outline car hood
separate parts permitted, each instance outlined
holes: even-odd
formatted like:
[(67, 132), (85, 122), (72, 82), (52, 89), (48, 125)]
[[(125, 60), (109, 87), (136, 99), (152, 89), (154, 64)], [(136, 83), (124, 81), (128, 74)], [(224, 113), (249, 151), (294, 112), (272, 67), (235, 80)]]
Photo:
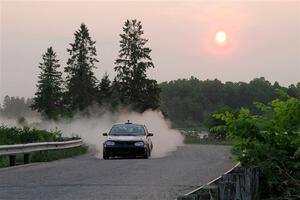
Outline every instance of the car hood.
[(108, 136), (107, 140), (120, 141), (143, 141), (147, 138), (144, 136)]

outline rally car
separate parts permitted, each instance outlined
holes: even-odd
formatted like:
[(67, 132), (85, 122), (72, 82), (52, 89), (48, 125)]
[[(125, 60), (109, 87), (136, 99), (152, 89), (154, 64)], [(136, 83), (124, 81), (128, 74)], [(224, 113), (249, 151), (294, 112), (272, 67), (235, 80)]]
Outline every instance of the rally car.
[(119, 124), (114, 124), (108, 133), (103, 133), (103, 136), (106, 136), (107, 138), (103, 144), (103, 159), (108, 159), (111, 157), (129, 156), (142, 157), (146, 159), (150, 157), (153, 147), (153, 145), (150, 137), (154, 135), (148, 131), (145, 125), (131, 123), (129, 120), (128, 122)]

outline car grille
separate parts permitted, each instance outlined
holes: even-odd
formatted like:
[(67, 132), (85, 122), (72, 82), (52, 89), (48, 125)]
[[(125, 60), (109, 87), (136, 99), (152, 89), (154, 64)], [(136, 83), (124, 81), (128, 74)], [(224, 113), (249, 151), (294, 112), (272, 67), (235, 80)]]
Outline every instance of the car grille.
[(134, 143), (137, 141), (115, 141), (115, 145), (117, 146), (121, 146), (122, 148), (122, 146), (126, 147), (130, 146), (134, 146)]

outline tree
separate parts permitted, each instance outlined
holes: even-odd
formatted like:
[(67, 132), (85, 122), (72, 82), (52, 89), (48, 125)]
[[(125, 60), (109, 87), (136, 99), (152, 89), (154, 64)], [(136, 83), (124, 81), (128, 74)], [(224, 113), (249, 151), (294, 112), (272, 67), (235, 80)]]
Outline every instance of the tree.
[(106, 73), (105, 73), (99, 84), (98, 89), (100, 94), (98, 96), (98, 101), (99, 105), (102, 105), (108, 103), (109, 99), (110, 100), (112, 92), (111, 89), (111, 81), (109, 79), (109, 75)]
[(157, 109), (159, 102), (159, 96), (160, 90), (156, 81), (147, 79), (146, 72), (147, 68), (154, 68), (154, 65), (150, 56), (151, 49), (145, 46), (148, 40), (142, 37), (143, 33), (142, 26), (141, 22), (136, 20), (127, 20), (123, 28), (124, 33), (120, 34), (121, 39), (120, 44), (121, 49), (120, 49), (118, 58), (115, 62), (115, 68), (114, 68), (117, 73), (117, 75), (114, 82), (118, 85), (120, 102), (126, 106), (131, 106), (134, 110), (141, 111), (141, 112), (147, 109)]
[(59, 114), (62, 109), (61, 100), (62, 102), (62, 86), (63, 82), (62, 77), (62, 73), (57, 70), (60, 68), (59, 61), (56, 57), (56, 53), (53, 51), (52, 47), (49, 47), (46, 52), (46, 53), (42, 55), (42, 61), (39, 66), (41, 71), (38, 77), (39, 78), (37, 86), (37, 91), (33, 100), (32, 109), (36, 110), (42, 113), (45, 117), (50, 118), (57, 118)]
[(29, 98), (26, 101), (24, 97), (10, 97), (6, 95), (3, 102), (2, 108), (0, 114), (1, 115), (11, 118), (19, 118), (25, 116), (29, 117), (30, 116), (36, 116), (37, 112), (34, 112), (31, 107), (31, 106), (33, 103), (33, 99)]
[(233, 114), (237, 113), (237, 110), (235, 110), (228, 106), (224, 106), (215, 111), (211, 113), (205, 121), (204, 124), (209, 130), (210, 132), (210, 136), (214, 138), (214, 139), (221, 140), (225, 140), (226, 138), (226, 133), (224, 130), (220, 129), (215, 129), (214, 127), (218, 126), (222, 126), (226, 124), (225, 123), (223, 120), (213, 117), (219, 113), (223, 113), (228, 112), (235, 113)]
[(74, 43), (70, 44), (71, 48), (67, 50), (71, 56), (68, 60), (67, 65), (65, 68), (65, 72), (67, 73), (66, 80), (66, 88), (67, 90), (64, 97), (66, 103), (71, 111), (78, 110), (82, 111), (83, 110), (97, 101), (96, 93), (98, 93), (97, 86), (97, 80), (94, 74), (93, 69), (95, 69), (95, 63), (99, 62), (96, 57), (97, 55), (95, 45), (95, 41), (92, 40), (89, 34), (88, 28), (85, 24), (81, 24), (80, 28), (74, 33), (75, 39)]
[(300, 81), (296, 86), (293, 84), (290, 85), (287, 90), (287, 94), (291, 97), (295, 97), (298, 98), (296, 97), (300, 98)]

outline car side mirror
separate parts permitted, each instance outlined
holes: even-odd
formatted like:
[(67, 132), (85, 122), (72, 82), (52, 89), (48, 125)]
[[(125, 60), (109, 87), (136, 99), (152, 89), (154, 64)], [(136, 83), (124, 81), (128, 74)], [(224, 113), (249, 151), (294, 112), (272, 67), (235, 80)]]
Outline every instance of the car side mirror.
[(106, 133), (101, 134), (104, 136), (108, 136), (108, 134)]
[(147, 137), (148, 136), (153, 136), (155, 134), (151, 133), (148, 133)]

